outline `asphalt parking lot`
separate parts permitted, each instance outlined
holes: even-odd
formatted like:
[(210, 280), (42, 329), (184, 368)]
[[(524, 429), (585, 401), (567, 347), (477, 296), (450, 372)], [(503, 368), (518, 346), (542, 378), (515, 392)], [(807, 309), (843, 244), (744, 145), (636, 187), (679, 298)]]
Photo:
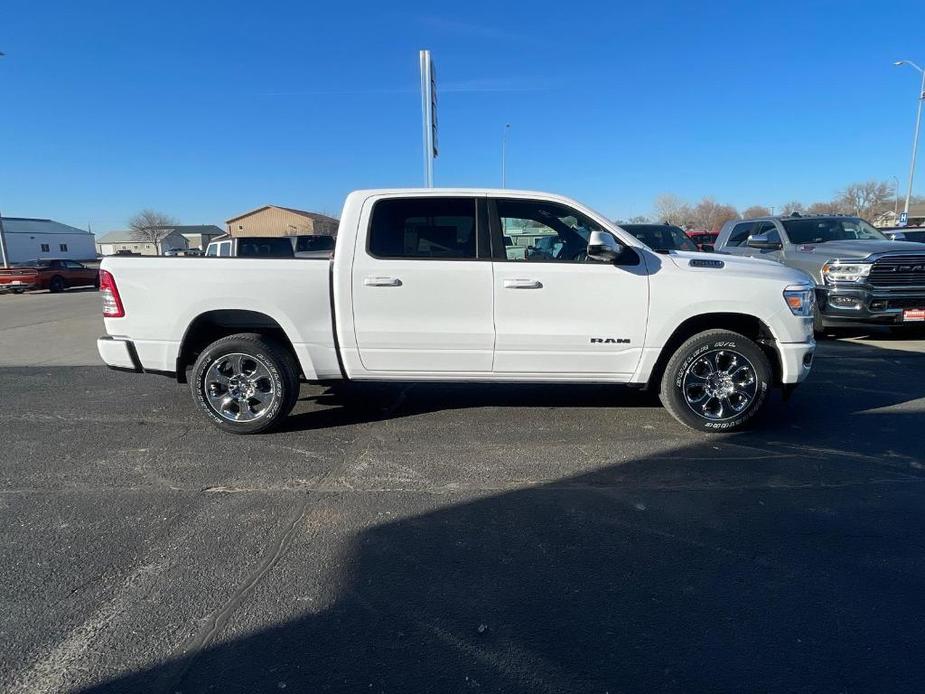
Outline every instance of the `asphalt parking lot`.
[(97, 364), (93, 340), (103, 330), (95, 291), (0, 297), (0, 444), (4, 463), (0, 472), (0, 689), (7, 691), (178, 692), (218, 691), (509, 692), (907, 692), (920, 690), (925, 672), (925, 532), (925, 343), (861, 335), (821, 343), (811, 379), (787, 403), (776, 393), (756, 430), (712, 438), (683, 429), (647, 395), (610, 387), (397, 386), (339, 390), (307, 386), (284, 432), (237, 438), (207, 427), (195, 412), (186, 389), (163, 377), (116, 373)]

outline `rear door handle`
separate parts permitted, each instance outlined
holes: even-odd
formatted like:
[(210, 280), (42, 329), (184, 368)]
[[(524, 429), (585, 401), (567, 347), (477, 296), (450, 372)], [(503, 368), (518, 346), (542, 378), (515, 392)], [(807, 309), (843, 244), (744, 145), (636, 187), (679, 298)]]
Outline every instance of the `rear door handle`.
[(399, 278), (391, 277), (366, 277), (364, 280), (364, 285), (374, 287), (394, 287), (401, 286), (402, 282)]
[(538, 280), (526, 279), (508, 279), (503, 282), (504, 288), (519, 289), (539, 289), (543, 287), (542, 283)]

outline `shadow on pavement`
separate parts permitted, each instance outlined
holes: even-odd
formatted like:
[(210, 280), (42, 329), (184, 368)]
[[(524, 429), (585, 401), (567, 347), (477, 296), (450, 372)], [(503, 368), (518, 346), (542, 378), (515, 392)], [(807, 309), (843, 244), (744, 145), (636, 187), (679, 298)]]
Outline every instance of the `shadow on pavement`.
[[(778, 399), (758, 430), (722, 440), (749, 451), (749, 458), (707, 436), (659, 458), (641, 458), (550, 483), (476, 499), (373, 527), (354, 536), (337, 597), (331, 606), (245, 637), (196, 649), (185, 657), (96, 686), (90, 692), (184, 691), (503, 692), (652, 692), (731, 691), (879, 692), (920, 690), (925, 667), (921, 652), (925, 634), (925, 481), (920, 409), (901, 411), (902, 404), (925, 396), (924, 359), (877, 349), (875, 359), (861, 350), (820, 358), (813, 383), (784, 405)], [(484, 405), (574, 406), (583, 402), (625, 404), (641, 396), (607, 389), (459, 390), (416, 386), (396, 404), (389, 416)], [(295, 428), (357, 421), (336, 413), (302, 415)], [(876, 364), (885, 357), (901, 364), (885, 373)], [(878, 411), (897, 406), (887, 418)]]

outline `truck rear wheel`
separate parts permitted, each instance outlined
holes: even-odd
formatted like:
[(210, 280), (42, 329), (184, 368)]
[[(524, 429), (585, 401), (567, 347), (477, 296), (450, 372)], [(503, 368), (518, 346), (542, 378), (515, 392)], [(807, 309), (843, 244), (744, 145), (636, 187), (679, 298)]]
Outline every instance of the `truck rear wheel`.
[(712, 330), (695, 335), (682, 344), (669, 360), (661, 380), (660, 398), (666, 409), (681, 423), (695, 430), (706, 432), (728, 432), (743, 428), (759, 411), (763, 405), (770, 385), (772, 372), (768, 357), (755, 342), (738, 333), (726, 330)]
[(295, 360), (289, 351), (277, 341), (261, 334), (241, 333), (219, 339), (204, 349), (193, 367), (190, 383), (194, 401), (214, 425), (227, 432), (238, 434), (251, 434), (265, 432), (278, 425), (294, 407), (299, 395), (299, 377)]

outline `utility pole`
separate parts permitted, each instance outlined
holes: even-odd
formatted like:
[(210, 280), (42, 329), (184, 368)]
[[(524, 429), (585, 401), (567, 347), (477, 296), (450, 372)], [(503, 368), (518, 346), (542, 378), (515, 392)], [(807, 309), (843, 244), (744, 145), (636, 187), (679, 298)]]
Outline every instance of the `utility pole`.
[[(7, 252), (7, 247), (3, 225), (2, 218), (2, 211), (0, 211), (0, 261), (1, 259), (3, 268), (9, 268), (9, 260)], [(4, 57), (4, 53), (0, 51), (0, 57)]]
[(908, 221), (908, 216), (913, 187), (913, 182), (915, 170), (918, 139), (922, 112), (922, 105), (925, 100), (925, 70), (912, 61), (906, 60), (900, 60), (893, 63), (898, 66), (908, 65), (916, 70), (922, 75), (921, 84), (918, 95), (918, 101), (916, 122), (913, 141), (910, 167), (908, 188), (904, 208), (904, 215)]
[(501, 187), (502, 189), (506, 188), (506, 154), (507, 136), (511, 126), (508, 122), (504, 127), (502, 134), (501, 161)]
[(3, 225), (2, 216), (2, 212), (0, 212), (0, 256), (2, 256), (2, 268), (9, 268), (9, 261), (7, 253), (7, 247)]

